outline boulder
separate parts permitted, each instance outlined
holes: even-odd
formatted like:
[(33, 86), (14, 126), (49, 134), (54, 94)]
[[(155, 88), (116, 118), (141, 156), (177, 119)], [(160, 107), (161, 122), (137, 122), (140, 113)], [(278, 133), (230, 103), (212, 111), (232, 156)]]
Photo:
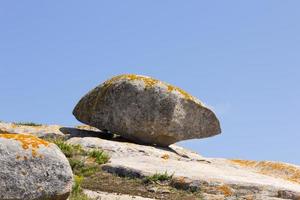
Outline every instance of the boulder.
[(67, 159), (57, 146), (55, 144), (49, 143), (32, 135), (16, 134), (3, 134), (0, 134), (0, 200), (12, 200), (10, 199), (19, 200), (63, 200), (67, 199), (71, 191), (73, 177), (71, 168)]
[(219, 122), (215, 114), (201, 102), (197, 99), (179, 88), (152, 78), (146, 76), (136, 75), (120, 75), (108, 80), (92, 90), (81, 99), (73, 110), (73, 114), (79, 121), (102, 130), (108, 130), (138, 143), (149, 144), (155, 144), (159, 146), (166, 146), (182, 140), (210, 137), (220, 133), (221, 131)]
[(0, 122), (0, 133), (7, 133), (26, 134), (30, 134), (35, 136), (39, 138), (64, 138), (65, 136), (66, 135), (62, 132), (60, 130), (61, 127), (57, 125), (27, 125), (16, 123), (10, 123)]

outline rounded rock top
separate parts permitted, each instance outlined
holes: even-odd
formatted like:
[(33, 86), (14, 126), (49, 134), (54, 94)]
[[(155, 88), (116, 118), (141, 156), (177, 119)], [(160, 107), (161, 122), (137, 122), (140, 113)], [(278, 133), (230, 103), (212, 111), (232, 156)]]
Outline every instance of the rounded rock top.
[(56, 199), (63, 200), (67, 199), (71, 191), (72, 187), (73, 176), (71, 167), (66, 157), (55, 144), (51, 143), (28, 134), (18, 134), (0, 133), (0, 169), (1, 167), (0, 176), (0, 199), (10, 199), (21, 200), (26, 199), (30, 200), (47, 199)]
[(126, 74), (113, 77), (98, 86), (85, 95), (74, 108), (73, 113), (78, 120), (84, 123), (102, 130), (108, 130), (130, 140), (138, 143), (162, 146), (166, 146), (182, 140), (210, 137), (219, 134), (221, 130), (219, 121), (214, 113), (195, 97), (180, 88), (156, 79), (147, 76), (130, 74)]

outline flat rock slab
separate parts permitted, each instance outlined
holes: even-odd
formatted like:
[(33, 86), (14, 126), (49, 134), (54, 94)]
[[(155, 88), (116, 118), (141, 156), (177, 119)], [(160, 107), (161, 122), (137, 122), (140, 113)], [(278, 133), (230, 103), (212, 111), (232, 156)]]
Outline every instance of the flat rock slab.
[[(86, 125), (78, 126), (74, 128), (69, 128), (57, 125), (29, 125), (14, 123), (10, 123), (0, 122), (0, 133), (24, 134), (26, 134), (33, 135), (40, 138), (66, 138), (76, 136), (96, 136), (100, 134), (98, 133), (102, 133), (97, 129)], [(84, 130), (86, 131), (81, 131)]]
[(79, 144), (86, 148), (100, 148), (107, 152), (111, 157), (110, 162), (104, 165), (103, 169), (109, 172), (125, 176), (143, 177), (152, 175), (156, 173), (161, 173), (168, 172), (169, 175), (174, 174), (172, 181), (174, 187), (186, 189), (191, 189), (200, 188), (205, 194), (217, 196), (222, 196), (228, 199), (236, 197), (242, 198), (271, 199), (295, 199), (300, 198), (300, 167), (283, 163), (271, 162), (267, 162), (263, 163), (252, 161), (233, 160), (206, 158), (186, 149), (180, 147), (176, 145), (172, 145), (168, 148), (160, 148), (151, 146), (147, 146), (126, 142), (122, 142), (90, 137), (73, 137), (67, 141), (73, 144)]
[(71, 138), (67, 142), (74, 144), (80, 144), (86, 149), (101, 148), (111, 156), (110, 162), (102, 167), (107, 171), (121, 175), (140, 177), (152, 175), (156, 173), (163, 173), (166, 171), (170, 174), (175, 173), (172, 181), (172, 185), (177, 188), (188, 189), (195, 189), (200, 188), (203, 193), (203, 200), (213, 200), (220, 199), (233, 200), (237, 199), (242, 200), (276, 200), (285, 199), (300, 200), (300, 167), (298, 166), (285, 163), (265, 161), (261, 162), (253, 161), (206, 158), (194, 152), (176, 145), (171, 145), (167, 148), (142, 145), (114, 138), (109, 138), (102, 132), (88, 126), (80, 126), (76, 128), (70, 128), (59, 126), (45, 126), (31, 128), (27, 126), (19, 125), (16, 126), (10, 123), (0, 123), (0, 130), (9, 130), (14, 133), (25, 129), (44, 138), (43, 133), (48, 132), (52, 129), (59, 130), (59, 134), (66, 138)]
[(107, 130), (131, 140), (143, 144), (155, 144), (159, 146), (167, 146), (182, 140), (210, 137), (219, 134), (221, 130), (219, 122), (216, 116), (212, 111), (196, 98), (179, 88), (166, 83), (146, 76), (136, 75), (120, 75), (106, 81), (88, 93), (78, 102), (73, 111), (74, 116), (80, 121), (86, 124), (97, 128), (101, 130)]
[(61, 127), (57, 125), (38, 125), (34, 126), (30, 125), (24, 125), (13, 123), (8, 123), (0, 122), (0, 133), (9, 133), (24, 134), (28, 134), (33, 135), (40, 138), (45, 138), (49, 137), (50, 138), (61, 137), (65, 137), (65, 134), (61, 131), (60, 130)]
[(94, 200), (153, 200), (155, 199), (141, 197), (139, 196), (135, 196), (123, 194), (110, 193), (99, 191), (84, 190), (84, 194), (85, 194), (90, 198)]

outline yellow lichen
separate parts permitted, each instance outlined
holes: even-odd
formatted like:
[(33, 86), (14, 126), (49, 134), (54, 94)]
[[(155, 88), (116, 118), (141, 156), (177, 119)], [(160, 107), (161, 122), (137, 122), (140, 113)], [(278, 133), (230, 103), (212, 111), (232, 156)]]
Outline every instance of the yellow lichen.
[(177, 182), (182, 184), (185, 183), (186, 183), (186, 178), (182, 176), (180, 176), (176, 178), (176, 180)]
[(254, 196), (252, 195), (247, 196), (243, 197), (247, 200), (254, 200)]
[(164, 154), (160, 157), (163, 158), (164, 160), (168, 160), (170, 158), (169, 154)]
[(168, 90), (169, 92), (176, 91), (180, 93), (185, 99), (195, 101), (195, 98), (189, 94), (185, 91), (175, 86), (174, 86), (167, 84), (168, 88)]
[[(30, 148), (32, 153), (32, 156), (35, 157), (38, 155), (37, 152), (38, 148), (42, 145), (47, 147), (49, 144), (49, 142), (43, 140), (31, 135), (17, 134), (12, 134), (6, 133), (4, 134), (0, 134), (0, 138), (10, 139), (18, 141), (21, 143), (23, 149), (26, 150)], [(21, 156), (17, 155), (17, 159), (20, 159), (20, 157)], [(24, 156), (24, 160), (27, 160), (27, 158), (28, 157)]]
[(230, 160), (233, 162), (240, 165), (240, 166), (251, 167), (255, 166), (257, 163), (256, 161), (247, 160), (243, 160), (233, 159), (234, 160)]
[(226, 185), (221, 185), (223, 186), (219, 186), (218, 188), (224, 195), (225, 196), (227, 197), (232, 195), (233, 193), (230, 187)]
[[(153, 78), (139, 75), (129, 74), (124, 74), (126, 75), (122, 75), (116, 76), (107, 81), (103, 83), (102, 88), (102, 94), (101, 96), (105, 95), (107, 90), (111, 85), (117, 81), (122, 79), (133, 80), (140, 80), (144, 82), (145, 84), (146, 89), (149, 88), (150, 88), (157, 84), (161, 84), (167, 86), (167, 90), (170, 92), (174, 91), (180, 93), (183, 97), (184, 99), (188, 100), (195, 101), (195, 98), (189, 94), (185, 91), (175, 86), (173, 86), (167, 83), (154, 79)], [(199, 104), (201, 103), (197, 102), (195, 103)]]
[(284, 179), (290, 181), (300, 184), (300, 168), (299, 168), (295, 166), (284, 163), (267, 161), (263, 161), (257, 162), (259, 161), (239, 160), (232, 160), (230, 161), (241, 166), (255, 169), (257, 171), (262, 174), (271, 176)]

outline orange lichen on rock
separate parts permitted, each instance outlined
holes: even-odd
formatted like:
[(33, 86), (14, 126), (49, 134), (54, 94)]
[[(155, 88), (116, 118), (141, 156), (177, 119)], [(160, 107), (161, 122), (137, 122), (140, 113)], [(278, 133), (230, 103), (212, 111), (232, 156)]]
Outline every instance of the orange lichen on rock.
[(263, 161), (257, 162), (259, 161), (239, 160), (231, 160), (231, 162), (238, 164), (241, 166), (255, 169), (257, 171), (262, 174), (275, 177), (280, 178), (300, 184), (300, 168), (293, 165), (288, 164), (284, 163), (267, 161)]
[(243, 197), (246, 199), (244, 200), (254, 200), (254, 196), (252, 195), (247, 196)]
[(227, 197), (232, 195), (233, 193), (230, 187), (226, 185), (221, 185), (223, 186), (219, 186), (218, 188), (224, 195), (225, 196)]
[(256, 161), (246, 160), (242, 160), (234, 159), (230, 161), (232, 161), (232, 162), (240, 165), (241, 166), (248, 167), (252, 167), (256, 165), (257, 165), (258, 162)]
[(160, 157), (163, 158), (164, 160), (168, 160), (170, 158), (169, 154), (164, 154)]
[[(175, 91), (181, 94), (184, 98), (185, 99), (193, 101), (195, 101), (195, 98), (191, 95), (185, 91), (179, 88), (180, 87), (173, 86), (167, 83), (154, 79), (150, 77), (138, 75), (130, 74), (126, 74), (122, 75), (116, 76), (105, 82), (104, 82), (102, 86), (104, 90), (103, 89), (103, 93), (106, 93), (107, 89), (114, 83), (119, 80), (123, 79), (132, 80), (140, 80), (144, 82), (146, 87), (146, 88), (150, 88), (159, 83), (164, 85), (167, 86), (167, 90), (170, 92)], [(199, 104), (201, 103), (197, 102), (195, 102)], [(103, 96), (102, 94), (101, 96)]]
[(176, 181), (177, 180), (179, 183), (186, 183), (186, 177), (181, 176), (177, 177)]
[[(38, 138), (34, 136), (30, 135), (18, 134), (12, 134), (6, 133), (4, 134), (0, 134), (0, 138), (10, 139), (18, 141), (21, 143), (23, 149), (26, 150), (30, 148), (32, 152), (32, 156), (35, 157), (37, 156), (37, 152), (38, 148), (42, 145), (47, 147), (49, 144), (50, 143), (46, 141)], [(19, 157), (18, 155), (17, 157)]]
[(146, 87), (151, 87), (160, 82), (160, 81), (149, 77), (137, 75), (131, 74), (126, 74), (122, 75), (116, 76), (105, 82), (105, 84), (110, 85), (117, 81), (122, 79), (133, 80), (141, 80), (145, 83)]

